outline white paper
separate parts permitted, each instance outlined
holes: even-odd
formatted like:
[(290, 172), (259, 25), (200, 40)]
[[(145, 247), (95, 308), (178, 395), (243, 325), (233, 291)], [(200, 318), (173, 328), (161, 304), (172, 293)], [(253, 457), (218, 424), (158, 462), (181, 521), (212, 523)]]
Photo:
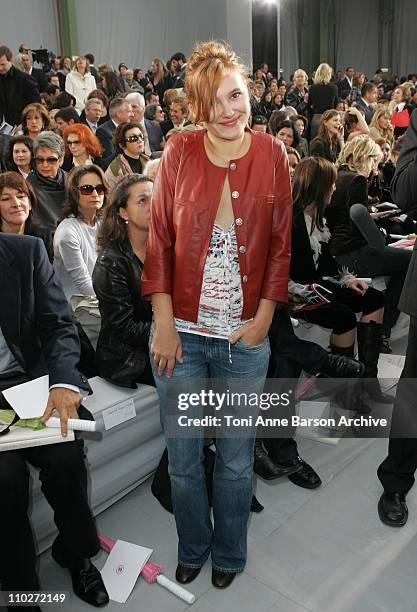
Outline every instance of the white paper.
[(125, 603), (130, 595), (133, 589), (141, 571), (153, 552), (153, 550), (124, 541), (118, 540), (110, 552), (105, 564), (101, 571), (101, 575), (108, 593), (110, 599), (119, 603)]
[(108, 430), (126, 421), (136, 417), (136, 412), (133, 397), (128, 399), (120, 402), (110, 407), (102, 412), (105, 430)]
[(74, 433), (70, 430), (65, 438), (59, 432), (55, 429), (47, 428), (39, 430), (34, 430), (17, 426), (11, 426), (9, 433), (0, 436), (0, 452), (22, 448), (32, 447), (65, 442), (74, 440)]
[(3, 391), (3, 395), (21, 419), (28, 419), (42, 416), (46, 408), (49, 395), (49, 374), (41, 377), (21, 384)]
[(381, 390), (385, 391), (392, 389), (397, 383), (398, 379), (399, 379), (403, 369), (405, 361), (405, 356), (392, 354), (380, 354), (378, 362), (378, 378), (380, 381)]

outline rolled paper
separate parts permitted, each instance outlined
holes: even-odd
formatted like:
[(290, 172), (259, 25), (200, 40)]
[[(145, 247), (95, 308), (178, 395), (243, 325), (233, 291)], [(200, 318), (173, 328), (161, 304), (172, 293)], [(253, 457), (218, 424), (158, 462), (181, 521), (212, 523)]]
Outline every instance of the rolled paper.
[(196, 598), (194, 594), (191, 593), (182, 587), (167, 578), (163, 574), (158, 575), (156, 580), (158, 584), (159, 584), (189, 604), (193, 604)]
[[(97, 422), (83, 419), (68, 419), (67, 424), (69, 430), (77, 431), (81, 431), (96, 432), (96, 423)], [(57, 428), (61, 428), (61, 422), (58, 417), (50, 417), (45, 423), (46, 427)]]

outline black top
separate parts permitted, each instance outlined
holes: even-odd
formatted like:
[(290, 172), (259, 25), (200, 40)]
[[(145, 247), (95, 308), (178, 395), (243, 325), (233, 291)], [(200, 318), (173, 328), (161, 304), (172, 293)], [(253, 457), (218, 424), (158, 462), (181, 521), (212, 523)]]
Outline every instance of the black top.
[[(71, 155), (66, 155), (63, 162), (62, 166), (61, 166), (64, 171), (69, 172), (70, 172), (73, 167), (75, 167), (73, 161), (73, 156)], [(99, 167), (104, 171), (107, 169), (108, 165), (102, 157), (95, 157), (97, 158), (93, 158), (93, 163)]]
[(55, 179), (45, 178), (36, 171), (28, 175), (27, 180), (34, 189), (37, 198), (36, 217), (39, 227), (54, 231), (63, 217), (63, 211), (65, 203), (65, 184), (67, 173), (60, 168)]
[(340, 153), (341, 149), (339, 141), (338, 141), (335, 149), (331, 148), (329, 141), (318, 137), (316, 137), (311, 141), (310, 146), (310, 155), (316, 157), (320, 157), (324, 158), (333, 163), (335, 163)]
[(333, 109), (336, 107), (338, 96), (338, 90), (336, 85), (332, 83), (327, 84), (318, 84), (312, 85), (309, 89), (308, 95), (307, 109), (310, 118), (315, 114), (321, 114), (329, 109)]
[(143, 265), (132, 249), (129, 241), (121, 244), (110, 244), (99, 253), (93, 273), (93, 286), (98, 299), (101, 316), (101, 327), (96, 352), (97, 369), (100, 376), (120, 386), (135, 388), (135, 383), (154, 384), (150, 369), (148, 344), (152, 315), (151, 305), (141, 297), (141, 277)]
[(310, 241), (304, 217), (304, 211), (299, 207), (295, 207), (294, 210), (292, 230), (292, 241), (290, 271), (289, 277), (294, 281), (305, 284), (314, 283), (312, 282), (320, 283), (323, 276), (329, 276), (338, 277), (340, 273), (337, 263), (330, 253), (327, 242), (321, 242), (321, 252), (316, 267), (314, 263), (313, 252), (310, 245)]
[(140, 158), (136, 159), (129, 156), (124, 152), (123, 151), (123, 155), (129, 164), (130, 168), (131, 168), (133, 173), (136, 173), (141, 174), (143, 170), (143, 168), (142, 163)]
[(338, 171), (336, 186), (336, 190), (332, 197), (331, 203), (326, 212), (326, 218), (332, 235), (332, 239), (330, 245), (330, 251), (334, 256), (351, 252), (368, 244), (360, 232), (350, 218), (350, 209), (353, 204), (362, 204), (367, 207), (368, 197), (368, 190), (366, 177), (350, 169), (343, 164)]

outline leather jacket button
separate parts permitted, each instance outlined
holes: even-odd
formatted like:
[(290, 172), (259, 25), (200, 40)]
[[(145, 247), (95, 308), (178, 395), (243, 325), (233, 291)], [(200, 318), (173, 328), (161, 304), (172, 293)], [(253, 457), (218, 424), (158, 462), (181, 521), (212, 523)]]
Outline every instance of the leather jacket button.
[(233, 199), (237, 199), (239, 196), (239, 192), (237, 191), (233, 191), (231, 194), (231, 195)]
[(236, 170), (236, 163), (232, 162), (231, 164), (230, 162), (229, 169), (233, 171)]
[(242, 278), (242, 282), (246, 283), (248, 280), (247, 274), (246, 276), (245, 274)]
[(241, 226), (243, 224), (243, 220), (240, 218), (236, 218), (235, 223), (237, 224), (235, 225)]
[(239, 247), (239, 252), (242, 253), (246, 253), (246, 247), (242, 245), (242, 246)]

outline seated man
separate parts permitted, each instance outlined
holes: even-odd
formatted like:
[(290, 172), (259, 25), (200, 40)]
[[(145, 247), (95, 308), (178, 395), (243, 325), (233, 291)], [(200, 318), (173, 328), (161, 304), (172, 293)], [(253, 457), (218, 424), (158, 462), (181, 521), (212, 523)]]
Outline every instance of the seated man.
[[(62, 436), (67, 435), (67, 418), (75, 418), (83, 395), (89, 392), (88, 380), (76, 368), (80, 355), (79, 341), (64, 294), (56, 281), (42, 241), (37, 238), (0, 233), (0, 389), (0, 408), (10, 408), (1, 391), (22, 382), (49, 374), (50, 394), (43, 417), (46, 421), (54, 409), (60, 414)], [(36, 554), (30, 523), (27, 514), (29, 499), (28, 488), (29, 476), (26, 461), (39, 469), (43, 492), (54, 511), (54, 517), (59, 533), (52, 547), (52, 557), (70, 572), (75, 593), (85, 601), (96, 606), (108, 603), (108, 596), (99, 572), (89, 560), (100, 548), (95, 525), (87, 500), (87, 475), (83, 451), (83, 441), (79, 439), (69, 442), (0, 452), (0, 523), (3, 527), (0, 554), (0, 579), (2, 591), (38, 591), (40, 587), (35, 568)]]

